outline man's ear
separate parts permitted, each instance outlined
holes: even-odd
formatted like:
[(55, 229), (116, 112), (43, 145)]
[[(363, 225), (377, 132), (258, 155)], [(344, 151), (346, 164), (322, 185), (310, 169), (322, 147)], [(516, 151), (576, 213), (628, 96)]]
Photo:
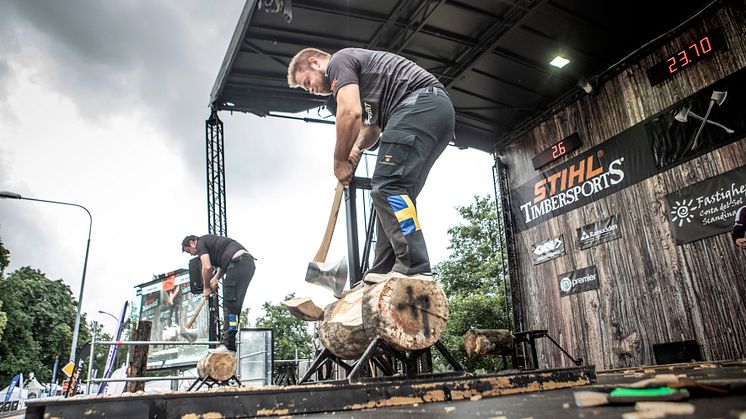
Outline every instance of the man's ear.
[(312, 57), (314, 56), (310, 57), (309, 57), (308, 61), (312, 68), (315, 67), (316, 67), (317, 70), (319, 66), (320, 68), (320, 63), (317, 57)]

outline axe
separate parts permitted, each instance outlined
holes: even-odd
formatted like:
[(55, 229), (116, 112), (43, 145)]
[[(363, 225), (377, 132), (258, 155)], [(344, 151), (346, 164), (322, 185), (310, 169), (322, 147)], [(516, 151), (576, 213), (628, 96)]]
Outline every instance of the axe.
[(196, 308), (195, 312), (185, 326), (181, 328), (180, 333), (185, 339), (191, 343), (194, 343), (198, 335), (197, 329), (193, 329), (191, 328), (197, 317), (200, 313), (207, 299), (203, 297), (200, 302)]
[(317, 284), (333, 291), (335, 296), (339, 298), (347, 280), (347, 267), (346, 256), (336, 263), (325, 263), (334, 231), (344, 189), (344, 185), (340, 182), (337, 185), (331, 211), (325, 233), (318, 251), (313, 260), (309, 263), (306, 275), (305, 281), (311, 283)]
[(708, 122), (709, 116), (714, 104), (720, 105), (721, 107), (727, 96), (727, 91), (713, 91), (711, 97), (709, 105), (704, 118), (701, 118), (702, 122), (699, 127), (695, 135), (692, 150), (696, 148), (699, 137), (706, 123)]

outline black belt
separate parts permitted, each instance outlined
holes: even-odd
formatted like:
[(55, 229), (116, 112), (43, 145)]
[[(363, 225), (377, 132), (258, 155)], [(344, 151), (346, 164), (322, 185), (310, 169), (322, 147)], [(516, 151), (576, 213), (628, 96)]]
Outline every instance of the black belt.
[(446, 97), (449, 97), (446, 91), (440, 87), (434, 86), (430, 86), (428, 87), (420, 88), (407, 93), (406, 93), (401, 102), (407, 101), (408, 99), (413, 100), (421, 94), (441, 94)]

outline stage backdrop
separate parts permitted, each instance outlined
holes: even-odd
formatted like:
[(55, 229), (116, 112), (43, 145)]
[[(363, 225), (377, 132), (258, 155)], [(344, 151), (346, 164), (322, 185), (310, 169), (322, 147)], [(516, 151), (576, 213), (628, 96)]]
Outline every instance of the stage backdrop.
[[(734, 247), (724, 223), (742, 193), (742, 168), (746, 162), (746, 37), (742, 28), (746, 17), (746, 0), (719, 3), (715, 12), (700, 15), (655, 49), (649, 50), (579, 101), (560, 109), (534, 129), (497, 153), (508, 170), (512, 217), (515, 227), (516, 274), (510, 283), (517, 300), (515, 318), (519, 330), (544, 329), (571, 353), (602, 369), (655, 364), (653, 344), (696, 339), (706, 360), (746, 358), (746, 252)], [(700, 36), (720, 28), (727, 46), (707, 61), (700, 62), (652, 87), (645, 71)], [(536, 171), (531, 158), (575, 132), (580, 136), (582, 147)], [(702, 196), (701, 215), (680, 227), (670, 216), (677, 202), (696, 200)], [(572, 366), (552, 344), (538, 343), (541, 367)], [(727, 189), (733, 191), (730, 198), (720, 199)], [(591, 241), (592, 231), (603, 237)], [(697, 220), (706, 228), (694, 228)]]
[[(136, 290), (141, 299), (139, 315), (140, 320), (152, 321), (151, 340), (162, 340), (166, 328), (183, 326), (191, 318), (203, 296), (190, 293), (188, 269), (181, 269), (168, 273), (155, 276), (154, 280), (137, 286)], [(157, 369), (193, 365), (208, 352), (208, 346), (195, 346), (159, 345), (150, 347), (147, 369)], [(204, 308), (192, 326), (198, 330), (198, 340), (203, 341), (208, 340), (208, 310)], [(177, 340), (185, 340), (181, 336), (177, 334)]]

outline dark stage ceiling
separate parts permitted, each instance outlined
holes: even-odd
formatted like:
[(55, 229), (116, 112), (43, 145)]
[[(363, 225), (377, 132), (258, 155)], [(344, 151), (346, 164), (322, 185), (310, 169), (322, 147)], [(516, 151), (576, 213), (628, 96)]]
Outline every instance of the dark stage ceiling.
[[(212, 109), (248, 112), (263, 116), (275, 113), (293, 113), (316, 108), (324, 104), (325, 98), (287, 87), (287, 64), (297, 51), (306, 47), (314, 47), (333, 52), (345, 47), (359, 47), (396, 52), (414, 61), (437, 76), (447, 88), (456, 108), (457, 146), (472, 147), (491, 152), (508, 144), (556, 108), (574, 100), (583, 93), (577, 85), (582, 80), (601, 82), (675, 34), (675, 28), (715, 2), (683, 0), (614, 1), (596, 0), (370, 0), (285, 0), (285, 9), (293, 16), (289, 23), (285, 12), (269, 13), (267, 6), (278, 7), (278, 0), (248, 0), (236, 29), (211, 95)], [(571, 61), (561, 70), (548, 63), (558, 54)], [(305, 118), (319, 119), (317, 112), (312, 110)]]

